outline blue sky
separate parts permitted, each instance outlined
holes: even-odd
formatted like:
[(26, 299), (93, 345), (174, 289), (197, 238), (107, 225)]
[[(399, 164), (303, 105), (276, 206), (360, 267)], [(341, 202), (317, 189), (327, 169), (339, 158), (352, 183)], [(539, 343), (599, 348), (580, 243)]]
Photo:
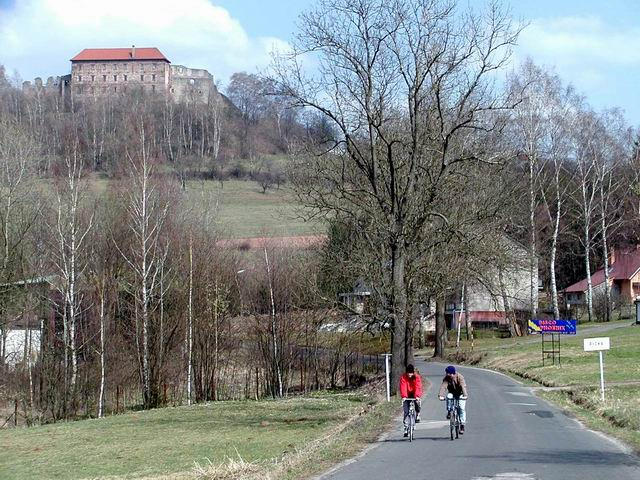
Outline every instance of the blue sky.
[[(157, 46), (175, 63), (206, 68), (216, 76), (223, 86), (233, 72), (266, 68), (272, 47), (285, 48), (292, 39), (298, 15), (312, 4), (312, 0), (122, 0), (99, 1), (80, 0), (0, 0), (0, 60), (10, 72), (17, 70), (24, 79), (67, 73), (70, 59), (84, 47), (149, 46)], [(573, 83), (596, 109), (615, 106), (623, 108), (632, 124), (640, 127), (640, 97), (638, 90), (640, 75), (640, 0), (505, 0), (515, 18), (525, 20), (529, 25), (522, 34), (515, 55), (515, 62), (531, 55), (535, 62), (554, 67), (565, 81)], [(482, 6), (486, 0), (468, 0), (472, 6)]]

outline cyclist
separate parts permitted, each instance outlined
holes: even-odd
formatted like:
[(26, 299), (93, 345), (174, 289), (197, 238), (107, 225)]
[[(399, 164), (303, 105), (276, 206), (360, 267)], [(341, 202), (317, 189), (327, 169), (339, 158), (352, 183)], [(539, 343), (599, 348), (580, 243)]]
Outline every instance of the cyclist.
[[(444, 400), (446, 393), (451, 393), (454, 397), (459, 399), (459, 407), (458, 411), (460, 420), (460, 434), (463, 434), (465, 430), (466, 416), (466, 399), (468, 395), (467, 387), (463, 376), (459, 373), (457, 373), (455, 368), (452, 364), (445, 368), (445, 376), (442, 382), (439, 393), (439, 399)], [(448, 398), (446, 403), (447, 411), (447, 420), (451, 417), (452, 402)], [(466, 397), (463, 399), (459, 398), (461, 397)]]
[[(420, 423), (420, 401), (423, 391), (421, 377), (412, 364), (407, 364), (405, 373), (401, 376), (399, 384), (399, 389), (401, 397), (404, 398), (413, 399), (416, 413), (416, 423)], [(409, 413), (409, 401), (403, 402), (403, 414), (404, 437), (408, 437), (407, 417)]]

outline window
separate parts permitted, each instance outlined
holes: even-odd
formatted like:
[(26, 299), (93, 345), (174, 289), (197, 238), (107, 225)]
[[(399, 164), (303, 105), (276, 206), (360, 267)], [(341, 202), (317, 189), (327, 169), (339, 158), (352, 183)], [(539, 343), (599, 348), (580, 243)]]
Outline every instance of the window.
[(113, 70), (116, 71), (118, 70), (118, 64), (113, 64)]
[(139, 71), (142, 72), (144, 71), (144, 65), (141, 63), (139, 66)]
[(195, 80), (194, 79), (190, 79), (189, 82), (192, 86), (193, 85), (195, 84)]
[(152, 81), (155, 82), (156, 80), (156, 74), (152, 74)]
[(106, 66), (106, 64), (102, 64), (102, 71), (106, 71), (107, 64)]
[(83, 70), (82, 69), (82, 64), (78, 64), (77, 66), (79, 71)]
[(106, 82), (107, 80), (107, 75), (103, 75), (103, 82)]
[(142, 73), (140, 76), (140, 80), (143, 81), (144, 81), (144, 76)]
[(117, 75), (113, 75), (113, 81), (116, 82), (117, 82)]
[(82, 81), (82, 76), (80, 75), (77, 76), (77, 81), (80, 82)]
[(126, 82), (128, 77), (127, 77), (126, 73), (124, 76), (123, 74), (124, 80)]
[(117, 93), (117, 87), (114, 86), (114, 93)]
[(156, 86), (154, 85), (150, 86), (152, 87), (152, 91), (155, 92), (156, 90)]
[(152, 65), (153, 70), (157, 70), (157, 63), (153, 63), (153, 67)]
[(91, 81), (94, 82), (95, 80), (95, 75), (91, 75)]

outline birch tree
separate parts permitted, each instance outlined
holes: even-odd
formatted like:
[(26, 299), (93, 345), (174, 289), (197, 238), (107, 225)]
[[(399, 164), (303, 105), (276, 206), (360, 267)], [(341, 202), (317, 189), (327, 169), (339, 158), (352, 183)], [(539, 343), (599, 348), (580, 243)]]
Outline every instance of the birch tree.
[[(15, 123), (6, 119), (0, 119), (0, 229), (0, 249), (1, 261), (0, 282), (7, 284), (19, 279), (24, 274), (22, 253), (27, 235), (31, 229), (39, 213), (39, 200), (35, 193), (35, 183), (37, 146), (25, 131)], [(0, 369), (4, 365), (7, 325), (6, 309), (2, 307), (3, 313), (0, 317)]]
[(158, 350), (164, 347), (157, 337), (162, 331), (153, 323), (155, 310), (160, 306), (160, 278), (168, 253), (168, 245), (163, 239), (163, 229), (169, 210), (168, 198), (164, 195), (154, 175), (154, 155), (157, 150), (153, 144), (153, 140), (150, 122), (140, 113), (134, 116), (131, 126), (133, 131), (132, 143), (127, 152), (130, 171), (130, 185), (124, 196), (128, 224), (132, 238), (128, 249), (119, 247), (133, 275), (133, 279), (130, 285), (135, 305), (137, 352), (140, 378), (145, 409), (157, 406), (159, 399), (158, 377), (159, 373)]
[(69, 393), (75, 397), (76, 384), (78, 373), (78, 346), (77, 337), (79, 328), (78, 324), (82, 310), (84, 296), (79, 284), (87, 266), (87, 251), (85, 240), (92, 227), (94, 217), (83, 208), (87, 186), (84, 174), (83, 161), (76, 136), (67, 139), (67, 148), (63, 155), (59, 169), (60, 174), (55, 183), (55, 222), (49, 229), (54, 233), (53, 260), (61, 281), (54, 284), (63, 297), (64, 323), (65, 364), (67, 366), (67, 351), (70, 356)]

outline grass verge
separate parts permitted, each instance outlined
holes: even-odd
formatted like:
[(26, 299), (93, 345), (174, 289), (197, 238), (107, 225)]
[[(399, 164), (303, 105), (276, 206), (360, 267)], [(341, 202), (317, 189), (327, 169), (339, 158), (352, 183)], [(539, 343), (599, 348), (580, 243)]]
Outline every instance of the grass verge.
[(533, 384), (549, 387), (561, 387), (563, 391), (540, 391), (541, 396), (568, 409), (592, 428), (606, 432), (628, 443), (636, 452), (640, 452), (640, 358), (640, 326), (625, 326), (625, 322), (617, 329), (585, 336), (606, 336), (611, 338), (611, 350), (604, 353), (605, 377), (605, 402), (601, 402), (599, 386), (600, 377), (598, 356), (597, 352), (583, 352), (583, 337), (563, 336), (561, 342), (561, 365), (551, 365), (549, 361), (542, 362), (540, 338), (521, 338), (500, 340), (494, 338), (476, 339), (473, 346), (469, 342), (463, 341), (459, 351), (449, 355), (448, 361), (477, 365), (507, 373)]
[(377, 437), (397, 408), (380, 401), (377, 394), (362, 391), (347, 393), (327, 393), (278, 401), (266, 400), (255, 402), (224, 402), (139, 412), (99, 419), (4, 431), (0, 433), (0, 476), (3, 480), (31, 478), (68, 480), (87, 478), (174, 478), (195, 479), (272, 478), (295, 479), (323, 470), (334, 463), (350, 456)]

